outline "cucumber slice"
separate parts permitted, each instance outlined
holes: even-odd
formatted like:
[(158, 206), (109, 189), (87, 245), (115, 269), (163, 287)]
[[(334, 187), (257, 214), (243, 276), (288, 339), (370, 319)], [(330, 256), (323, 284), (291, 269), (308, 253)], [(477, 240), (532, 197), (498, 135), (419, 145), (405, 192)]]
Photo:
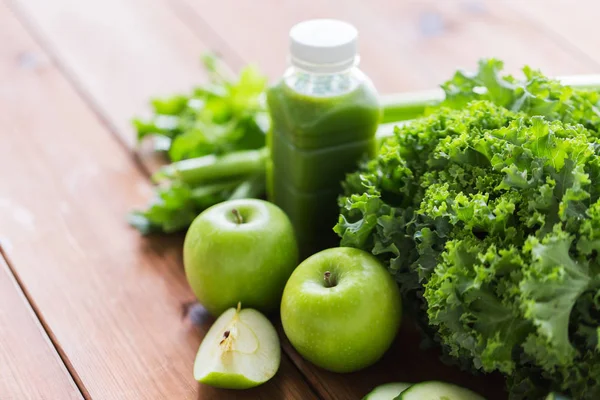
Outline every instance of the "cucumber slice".
[(546, 397), (546, 400), (571, 400), (567, 397), (553, 392)]
[(436, 381), (430, 381), (413, 385), (401, 393), (397, 398), (400, 400), (485, 400), (483, 397), (467, 389), (448, 383)]
[(383, 384), (375, 388), (362, 399), (365, 400), (394, 400), (398, 395), (412, 385), (408, 383), (398, 382), (392, 382), (394, 383)]

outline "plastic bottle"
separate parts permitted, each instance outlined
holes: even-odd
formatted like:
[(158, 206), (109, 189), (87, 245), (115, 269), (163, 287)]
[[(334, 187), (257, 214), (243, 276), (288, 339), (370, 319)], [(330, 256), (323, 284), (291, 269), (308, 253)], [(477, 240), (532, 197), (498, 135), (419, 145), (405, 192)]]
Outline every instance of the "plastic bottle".
[(268, 192), (270, 199), (287, 213), (294, 226), (302, 255), (306, 257), (314, 252), (337, 244), (337, 239), (332, 229), (338, 218), (337, 198), (342, 192), (341, 182), (346, 174), (353, 171), (363, 157), (375, 155), (375, 134), (381, 115), (377, 92), (369, 78), (358, 69), (357, 39), (359, 34), (352, 25), (338, 20), (321, 19), (301, 22), (290, 30), (290, 64), (280, 81), (268, 90), (267, 99), (273, 124), (267, 139), (271, 155), (267, 171)]

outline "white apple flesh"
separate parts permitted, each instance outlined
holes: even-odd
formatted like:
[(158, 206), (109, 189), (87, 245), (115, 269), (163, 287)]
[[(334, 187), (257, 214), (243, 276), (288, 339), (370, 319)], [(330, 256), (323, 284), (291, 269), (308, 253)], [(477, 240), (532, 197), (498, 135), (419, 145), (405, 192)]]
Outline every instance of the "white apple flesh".
[(238, 309), (231, 308), (225, 311), (215, 322), (208, 331), (199, 348), (194, 365), (194, 376), (197, 381), (220, 388), (235, 389), (244, 389), (257, 386), (271, 379), (276, 373), (280, 364), (280, 343), (275, 329), (269, 320), (261, 313), (252, 309), (240, 309), (238, 304)]

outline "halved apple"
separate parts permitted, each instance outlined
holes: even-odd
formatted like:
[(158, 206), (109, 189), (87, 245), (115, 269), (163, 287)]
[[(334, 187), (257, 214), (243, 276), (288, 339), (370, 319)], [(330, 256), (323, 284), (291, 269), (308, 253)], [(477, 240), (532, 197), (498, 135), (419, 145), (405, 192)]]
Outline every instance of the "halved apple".
[(242, 309), (239, 303), (237, 309), (231, 308), (225, 311), (215, 322), (208, 331), (199, 348), (194, 365), (194, 376), (197, 381), (216, 387), (231, 389), (245, 389), (260, 385), (274, 376), (280, 366), (280, 345), (276, 330), (268, 319), (261, 313), (253, 309)]

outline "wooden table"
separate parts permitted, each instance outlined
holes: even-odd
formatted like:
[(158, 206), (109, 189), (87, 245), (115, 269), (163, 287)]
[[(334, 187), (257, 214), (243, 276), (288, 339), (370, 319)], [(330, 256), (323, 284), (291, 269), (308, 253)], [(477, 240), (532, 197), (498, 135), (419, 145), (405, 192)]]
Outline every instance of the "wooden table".
[(361, 32), (362, 65), (382, 92), (432, 88), (448, 77), (457, 66), (472, 68), (479, 57), (494, 56), (504, 59), (510, 72), (527, 62), (549, 74), (597, 73), (600, 69), (600, 36), (593, 33), (600, 7), (596, 1), (516, 1), (488, 0), (389, 1), (161, 0), (0, 0), (0, 353), (0, 400), (76, 399), (359, 399), (375, 385), (393, 380), (412, 381), (436, 378), (457, 381), (493, 398), (504, 398), (498, 377), (475, 378), (439, 364), (435, 352), (419, 352), (415, 335), (405, 326), (392, 350), (375, 366), (356, 374), (340, 375), (325, 372), (302, 360), (285, 341), (281, 369), (272, 381), (256, 389), (239, 392), (216, 390), (194, 382), (191, 371), (196, 350), (211, 321), (195, 327), (181, 317), (181, 306), (193, 298), (182, 271), (181, 236), (166, 238), (143, 238), (125, 223), (124, 214), (134, 206), (143, 205), (152, 191), (148, 176), (157, 166), (154, 159), (135, 150), (130, 118), (145, 111), (148, 97), (183, 90), (206, 79), (199, 67), (199, 55), (209, 49), (218, 51), (233, 69), (254, 61), (273, 78), (281, 74), (285, 62), (287, 29), (295, 22), (310, 17), (333, 16), (353, 22)]

